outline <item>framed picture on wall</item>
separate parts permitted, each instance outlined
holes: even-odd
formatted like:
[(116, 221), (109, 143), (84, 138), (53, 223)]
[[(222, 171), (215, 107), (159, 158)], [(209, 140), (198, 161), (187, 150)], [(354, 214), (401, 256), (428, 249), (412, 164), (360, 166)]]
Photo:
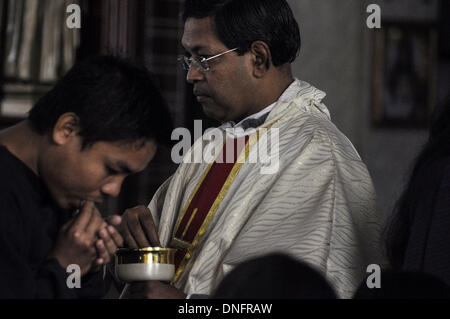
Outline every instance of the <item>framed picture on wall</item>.
[(373, 109), (373, 121), (376, 126), (393, 127), (425, 128), (428, 124), (436, 101), (436, 82), (437, 48), (438, 38), (436, 29), (432, 24), (399, 22), (392, 23), (384, 22), (382, 28), (375, 33), (374, 56)]

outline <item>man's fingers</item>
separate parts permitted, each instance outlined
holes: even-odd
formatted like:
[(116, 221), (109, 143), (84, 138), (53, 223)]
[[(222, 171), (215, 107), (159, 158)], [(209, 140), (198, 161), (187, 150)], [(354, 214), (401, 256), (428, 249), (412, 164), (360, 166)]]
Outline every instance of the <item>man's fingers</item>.
[(97, 264), (101, 259), (102, 263), (108, 263), (110, 260), (110, 255), (107, 249), (103, 240), (101, 239), (100, 239), (96, 241), (95, 244), (97, 251)]
[(116, 246), (112, 238), (110, 237), (108, 232), (106, 228), (104, 228), (99, 231), (99, 236), (100, 238), (103, 242), (105, 248), (109, 255), (113, 255), (115, 253), (116, 247)]
[(140, 221), (149, 240), (150, 240), (151, 246), (157, 247), (161, 246), (155, 224), (154, 224), (152, 216), (150, 210), (147, 209), (147, 211), (142, 213), (139, 215)]
[(90, 221), (86, 227), (86, 233), (90, 236), (95, 236), (98, 231), (100, 227), (104, 222), (102, 217), (100, 213), (96, 207), (94, 207), (93, 210)]
[(61, 231), (65, 232), (66, 231), (71, 228), (74, 223), (76, 219), (74, 218), (73, 218), (68, 221), (61, 227)]
[(119, 245), (115, 241), (118, 240), (118, 241), (122, 239), (120, 235), (118, 236), (121, 238), (117, 239), (114, 239), (114, 235), (116, 235), (119, 233), (115, 230), (110, 230), (110, 228), (114, 229), (114, 227), (113, 226), (109, 226), (100, 230), (99, 235), (100, 237), (103, 241), (107, 250), (110, 255), (114, 255), (114, 254), (119, 246), (120, 247), (123, 243)]
[(132, 218), (127, 219), (127, 226), (129, 231), (133, 237), (139, 248), (147, 247), (151, 246), (151, 245), (145, 234), (141, 224), (137, 215)]
[(88, 224), (90, 220), (95, 206), (93, 202), (89, 201), (87, 201), (81, 209), (80, 213), (75, 217), (75, 220), (72, 227), (77, 230), (84, 230)]
[(122, 217), (118, 215), (114, 215), (110, 216), (106, 219), (109, 224), (117, 227), (118, 226), (120, 225), (122, 221)]
[(122, 217), (121, 229), (124, 240), (131, 248), (141, 248), (151, 246), (160, 246), (159, 238), (156, 229), (150, 210), (144, 206), (139, 206), (134, 208), (127, 210)]
[(117, 247), (123, 247), (124, 242), (123, 238), (116, 228), (113, 226), (109, 225), (107, 228), (109, 234)]
[(122, 217), (118, 215), (112, 215), (106, 219), (109, 225), (107, 227), (108, 231), (110, 235), (113, 239), (117, 246), (118, 247), (122, 247), (124, 243), (123, 237), (122, 236), (118, 230), (119, 229), (122, 222)]
[(128, 229), (128, 227), (125, 223), (121, 228), (122, 235), (125, 242), (129, 248), (133, 248), (135, 249), (139, 248), (137, 242), (136, 242)]

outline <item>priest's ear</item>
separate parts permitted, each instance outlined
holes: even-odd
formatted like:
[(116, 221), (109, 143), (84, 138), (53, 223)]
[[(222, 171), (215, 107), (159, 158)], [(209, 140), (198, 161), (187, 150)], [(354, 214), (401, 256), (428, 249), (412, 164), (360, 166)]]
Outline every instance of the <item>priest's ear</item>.
[(251, 44), (250, 51), (252, 57), (253, 69), (253, 75), (258, 78), (263, 78), (272, 65), (272, 59), (271, 52), (269, 47), (266, 42), (260, 41), (256, 41)]
[(75, 113), (70, 112), (65, 114), (61, 115), (55, 124), (51, 136), (52, 142), (58, 145), (63, 145), (67, 143), (71, 139), (76, 136), (79, 131), (80, 119)]

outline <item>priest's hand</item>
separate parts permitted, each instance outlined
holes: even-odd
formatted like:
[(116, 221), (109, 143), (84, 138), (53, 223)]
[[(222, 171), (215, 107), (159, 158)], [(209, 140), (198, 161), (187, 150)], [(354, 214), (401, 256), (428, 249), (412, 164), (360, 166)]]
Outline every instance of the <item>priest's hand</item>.
[(130, 248), (159, 247), (161, 246), (155, 224), (150, 211), (146, 206), (137, 206), (137, 207), (126, 210), (122, 216), (122, 222), (120, 226), (120, 230), (127, 246)]
[(129, 298), (132, 299), (185, 299), (187, 295), (173, 286), (163, 282), (157, 281), (148, 281), (146, 282), (141, 282), (131, 283), (129, 289)]

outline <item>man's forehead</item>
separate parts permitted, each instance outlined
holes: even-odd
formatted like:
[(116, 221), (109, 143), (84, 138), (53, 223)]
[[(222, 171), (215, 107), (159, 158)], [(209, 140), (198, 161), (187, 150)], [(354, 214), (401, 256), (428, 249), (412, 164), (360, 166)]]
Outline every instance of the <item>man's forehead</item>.
[(120, 158), (127, 158), (131, 155), (151, 153), (156, 149), (156, 143), (152, 140), (144, 140), (146, 141), (138, 140), (140, 141), (126, 142), (97, 142), (92, 145), (91, 150), (97, 153), (101, 153), (109, 155), (113, 157)]
[(185, 23), (185, 26), (181, 43), (183, 47), (187, 50), (192, 52), (196, 52), (202, 49), (209, 49), (213, 47), (221, 44), (217, 37), (215, 33), (214, 22), (213, 17), (208, 17), (206, 18), (197, 19), (195, 18), (188, 18)]
[(155, 144), (155, 140), (139, 139), (130, 141), (128, 140), (110, 141), (100, 141), (93, 143), (92, 148), (96, 149), (101, 151), (107, 149), (111, 151), (123, 152), (126, 151), (140, 151), (143, 147)]
[(126, 144), (109, 144), (108, 147), (110, 152), (105, 153), (106, 160), (114, 164), (115, 164), (125, 172), (127, 171), (130, 173), (142, 170), (147, 165), (149, 160), (152, 158), (156, 151), (156, 144), (152, 141), (145, 141), (143, 144), (138, 142), (134, 143)]

